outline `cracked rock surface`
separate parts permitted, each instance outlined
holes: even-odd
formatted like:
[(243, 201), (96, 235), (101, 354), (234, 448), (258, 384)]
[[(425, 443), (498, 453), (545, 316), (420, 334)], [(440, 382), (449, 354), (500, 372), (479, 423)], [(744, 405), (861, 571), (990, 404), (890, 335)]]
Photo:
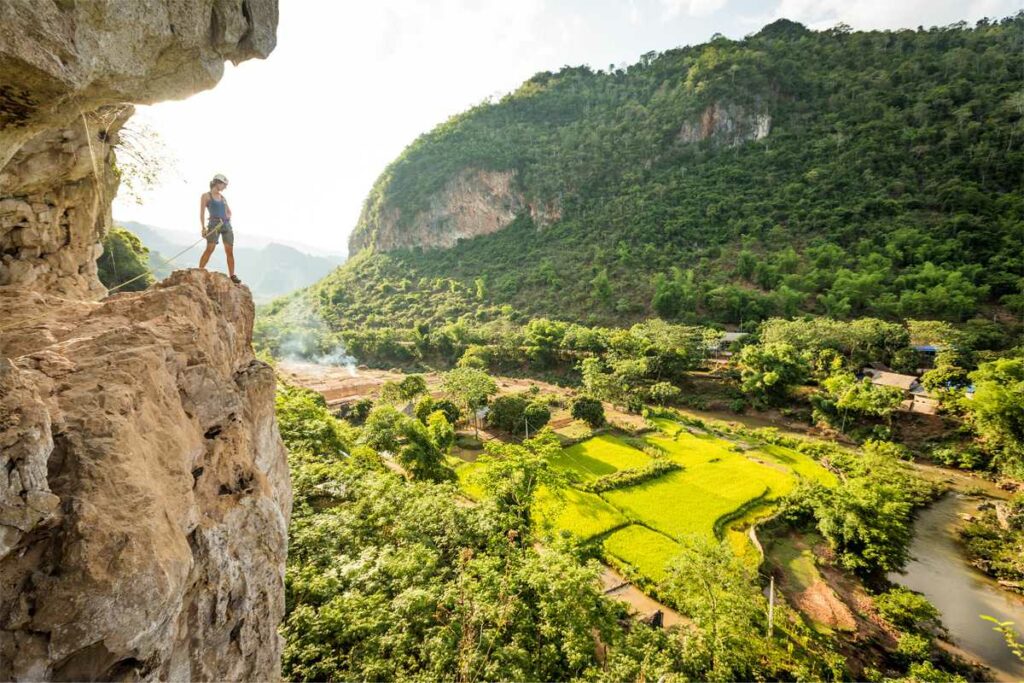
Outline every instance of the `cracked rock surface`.
[[(220, 274), (182, 270), (145, 292), (115, 295), (100, 302), (49, 302), (60, 316), (0, 336), (0, 527), (0, 680), (147, 678), (263, 681), (278, 676), (280, 645), (276, 630), (284, 609), (283, 574), (291, 496), (286, 457), (273, 414), (273, 370), (253, 357), (250, 346), (254, 310), (249, 292)], [(19, 297), (0, 297), (0, 320), (21, 303)]]

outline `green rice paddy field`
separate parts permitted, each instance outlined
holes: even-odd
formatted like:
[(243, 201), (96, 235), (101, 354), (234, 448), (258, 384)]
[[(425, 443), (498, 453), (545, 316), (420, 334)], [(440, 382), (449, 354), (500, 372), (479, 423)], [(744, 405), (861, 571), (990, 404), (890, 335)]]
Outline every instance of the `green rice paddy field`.
[[(830, 485), (834, 476), (807, 455), (783, 447), (768, 445), (753, 447), (710, 434), (693, 433), (681, 424), (666, 418), (654, 419), (657, 430), (643, 436), (641, 443), (604, 434), (564, 449), (552, 464), (570, 473), (578, 484), (621, 470), (642, 467), (652, 461), (652, 452), (681, 464), (682, 468), (639, 484), (595, 494), (569, 488), (560, 497), (544, 490), (538, 498), (538, 516), (554, 531), (567, 531), (582, 540), (598, 540), (607, 559), (632, 574), (656, 583), (667, 577), (667, 567), (680, 550), (679, 541), (690, 535), (716, 536), (716, 529), (741, 555), (758, 559), (742, 531), (729, 529), (767, 514), (772, 501), (790, 492), (802, 477)], [(483, 465), (465, 462), (456, 468), (460, 483), (467, 495), (478, 498), (481, 494), (472, 474)]]

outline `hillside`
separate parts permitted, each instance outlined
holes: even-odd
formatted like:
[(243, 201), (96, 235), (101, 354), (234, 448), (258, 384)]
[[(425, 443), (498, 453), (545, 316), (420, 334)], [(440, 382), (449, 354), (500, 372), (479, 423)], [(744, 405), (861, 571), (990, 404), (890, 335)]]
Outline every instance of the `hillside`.
[[(255, 247), (243, 245), (241, 235), (235, 250), (237, 272), (250, 288), (256, 302), (263, 302), (307, 286), (317, 281), (343, 262), (345, 258), (338, 256), (316, 256), (287, 245), (274, 242), (262, 243)], [(135, 222), (127, 221), (120, 224), (138, 236), (146, 247), (166, 259), (182, 250), (198, 238), (198, 234), (194, 235), (178, 231), (167, 230)], [(222, 272), (227, 271), (223, 249), (217, 249), (211, 258), (208, 268)], [(195, 265), (202, 250), (197, 246), (194, 251), (182, 257), (176, 267), (187, 267)], [(151, 253), (151, 266), (155, 273), (166, 276), (171, 269)]]
[(350, 241), (352, 260), (304, 294), (327, 318), (351, 326), (410, 326), (455, 320), (466, 313), (485, 321), (511, 311), (594, 324), (622, 324), (655, 315), (671, 320), (740, 324), (799, 312), (855, 317), (967, 319), (977, 314), (1019, 314), (1021, 306), (1023, 221), (1024, 61), (1024, 13), (1004, 20), (915, 31), (853, 32), (843, 26), (818, 33), (783, 19), (738, 42), (717, 36), (706, 44), (645, 55), (629, 68), (603, 71), (577, 67), (537, 74), (508, 96), (461, 113), (415, 141), (385, 170), (372, 189)]

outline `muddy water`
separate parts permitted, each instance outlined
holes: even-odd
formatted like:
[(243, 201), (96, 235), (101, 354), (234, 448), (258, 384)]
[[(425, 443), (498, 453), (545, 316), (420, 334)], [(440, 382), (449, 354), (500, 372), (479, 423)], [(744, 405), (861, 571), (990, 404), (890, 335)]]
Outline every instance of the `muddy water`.
[(1024, 628), (1024, 600), (1002, 589), (992, 580), (968, 564), (960, 552), (956, 530), (960, 522), (958, 512), (974, 512), (977, 502), (950, 492), (932, 505), (919, 513), (915, 526), (915, 535), (911, 547), (912, 561), (908, 563), (904, 574), (891, 574), (890, 579), (925, 595), (941, 611), (941, 618), (955, 643), (972, 656), (992, 668), (998, 681), (1024, 681), (1024, 666), (1007, 648), (1001, 635), (992, 630), (992, 624), (979, 618), (983, 614), (1005, 621), (1014, 621), (1018, 629)]

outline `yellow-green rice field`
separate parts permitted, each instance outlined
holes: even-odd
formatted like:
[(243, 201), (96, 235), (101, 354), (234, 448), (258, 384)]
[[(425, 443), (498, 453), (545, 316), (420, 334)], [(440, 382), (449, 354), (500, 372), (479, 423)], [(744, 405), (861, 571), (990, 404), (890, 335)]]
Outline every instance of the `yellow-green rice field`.
[[(740, 528), (770, 513), (772, 502), (793, 490), (802, 477), (832, 486), (835, 477), (813, 459), (797, 451), (779, 446), (742, 443), (694, 429), (667, 418), (655, 418), (652, 422), (657, 429), (643, 436), (641, 443), (605, 433), (564, 449), (550, 463), (572, 475), (575, 487), (623, 469), (640, 468), (651, 462), (655, 451), (683, 467), (638, 484), (594, 494), (570, 486), (558, 496), (544, 489), (537, 499), (537, 517), (551, 532), (572, 534), (583, 541), (595, 539), (610, 560), (655, 583), (664, 580), (669, 562), (680, 552), (679, 541), (690, 535), (726, 537), (737, 552), (755, 563), (760, 559)], [(484, 465), (465, 462), (456, 468), (460, 484), (469, 497), (479, 498), (482, 494), (472, 474)]]

